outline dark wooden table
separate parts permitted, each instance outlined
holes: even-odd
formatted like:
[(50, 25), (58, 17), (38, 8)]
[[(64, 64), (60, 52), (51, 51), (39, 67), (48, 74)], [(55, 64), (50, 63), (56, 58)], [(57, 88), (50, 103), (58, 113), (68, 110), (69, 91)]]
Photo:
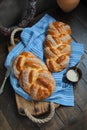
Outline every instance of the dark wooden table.
[[(75, 97), (75, 106), (73, 107), (69, 107), (61, 106), (58, 108), (57, 108), (54, 116), (51, 121), (47, 122), (49, 123), (39, 125), (34, 123), (26, 117), (24, 117), (18, 114), (17, 108), (15, 100), (15, 95), (13, 90), (10, 84), (9, 77), (5, 85), (4, 91), (2, 95), (0, 97), (0, 130), (87, 130), (87, 58), (85, 58), (85, 59), (80, 66), (80, 70), (81, 69), (83, 74), (82, 77), (82, 78), (74, 89)], [(81, 2), (80, 4), (73, 12), (67, 13), (63, 13), (60, 9), (56, 9), (50, 10), (47, 12), (50, 14), (58, 20), (68, 23), (71, 26), (72, 30), (72, 36), (75, 41), (79, 42), (84, 44), (85, 49), (87, 49), (87, 9)], [(9, 39), (1, 35), (0, 36), (0, 85), (2, 84), (6, 70), (4, 66), (4, 62), (6, 57), (8, 53), (7, 49), (7, 45), (10, 43)], [(34, 21), (33, 24), (40, 19), (40, 17), (44, 14), (40, 14)]]

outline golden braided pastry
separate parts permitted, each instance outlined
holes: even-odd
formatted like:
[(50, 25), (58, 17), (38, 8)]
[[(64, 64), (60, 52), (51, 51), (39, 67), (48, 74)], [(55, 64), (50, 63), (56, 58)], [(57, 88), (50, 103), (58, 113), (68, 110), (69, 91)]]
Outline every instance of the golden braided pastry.
[(19, 82), (20, 85), (25, 92), (29, 94), (32, 99), (37, 100), (41, 100), (46, 98), (50, 96), (52, 93), (55, 87), (55, 81), (53, 77), (52, 76), (52, 75), (48, 70), (47, 66), (39, 59), (34, 55), (32, 53), (28, 52), (22, 52), (22, 53), (18, 55), (14, 62), (13, 67), (14, 73), (17, 78), (18, 78)]
[(66, 23), (56, 21), (56, 22), (51, 23), (48, 28), (47, 33), (47, 34), (44, 45), (44, 51), (46, 59), (46, 63), (48, 68), (51, 72), (57, 72), (61, 71), (69, 64), (69, 60), (71, 52), (71, 43), (72, 39), (70, 35), (71, 34), (71, 30), (69, 25), (65, 24)]
[(16, 77), (16, 78), (20, 78), (19, 77), (20, 72), (24, 69), (25, 66), (26, 68), (25, 64), (26, 58), (35, 58), (35, 57), (32, 53), (28, 52), (30, 53), (26, 52), (22, 52), (21, 54), (17, 56), (17, 57), (14, 61), (13, 66), (13, 70)]
[(71, 29), (69, 25), (65, 23), (57, 21), (54, 22), (50, 24), (48, 29), (47, 32), (48, 33), (53, 35), (54, 34), (55, 36), (55, 30), (56, 32), (56, 33), (60, 35), (61, 34), (69, 34), (70, 36), (71, 32)]

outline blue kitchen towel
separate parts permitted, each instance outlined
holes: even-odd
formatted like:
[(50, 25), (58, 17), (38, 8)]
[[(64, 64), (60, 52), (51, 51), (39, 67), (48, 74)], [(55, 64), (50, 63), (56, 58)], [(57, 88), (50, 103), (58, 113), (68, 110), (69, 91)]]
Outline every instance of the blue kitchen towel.
[[(55, 21), (55, 19), (49, 15), (47, 14), (46, 14), (34, 25), (32, 27), (28, 27), (23, 30), (21, 34), (21, 42), (18, 43), (12, 50), (8, 55), (5, 62), (5, 67), (7, 67), (11, 64), (11, 60), (21, 53), (21, 52), (26, 51), (32, 52), (34, 54), (44, 62), (45, 62), (44, 57), (43, 46), (46, 35), (46, 33), (48, 26), (50, 23)], [(74, 96), (73, 85), (71, 84), (65, 84), (63, 81), (63, 76), (66, 71), (66, 69), (63, 70), (63, 71), (55, 73), (52, 73), (53, 76), (56, 82), (56, 87), (52, 95), (46, 99), (45, 100), (45, 101), (50, 102), (58, 103), (59, 104), (69, 106), (74, 106)], [(73, 66), (77, 64), (81, 57), (84, 52), (84, 49), (83, 44), (72, 41), (71, 46), (72, 46), (72, 50), (70, 58), (70, 62), (68, 67), (69, 67)], [(19, 85), (18, 81), (13, 74), (12, 72), (10, 75), (10, 81), (13, 88), (16, 93), (28, 100), (32, 100), (29, 95), (25, 92), (23, 90)]]

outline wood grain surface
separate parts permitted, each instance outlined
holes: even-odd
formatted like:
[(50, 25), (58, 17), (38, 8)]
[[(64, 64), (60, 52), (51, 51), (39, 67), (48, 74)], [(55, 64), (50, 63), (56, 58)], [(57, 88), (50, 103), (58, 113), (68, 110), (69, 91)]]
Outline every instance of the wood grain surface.
[[(31, 115), (35, 116), (39, 116), (45, 114), (50, 111), (50, 107), (48, 106), (50, 106), (48, 102), (42, 102), (28, 101), (26, 100), (22, 97), (17, 94), (15, 94), (16, 99), (17, 107), (19, 114), (24, 115), (22, 116), (26, 116), (25, 112), (24, 112), (27, 106), (29, 113), (30, 111)], [(54, 104), (55, 108), (59, 107), (61, 105), (57, 104)]]

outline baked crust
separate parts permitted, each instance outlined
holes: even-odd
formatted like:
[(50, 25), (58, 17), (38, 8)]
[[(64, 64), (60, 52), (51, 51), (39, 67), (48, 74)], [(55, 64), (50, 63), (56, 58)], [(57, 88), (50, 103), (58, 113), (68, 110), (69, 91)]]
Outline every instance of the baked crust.
[(25, 65), (26, 59), (31, 58), (35, 58), (35, 56), (30, 52), (22, 52), (22, 53), (18, 55), (14, 61), (13, 66), (14, 76), (15, 74), (16, 78), (19, 78), (20, 73), (26, 66)]
[(48, 28), (47, 33), (47, 34), (44, 45), (44, 51), (46, 59), (46, 63), (48, 68), (51, 72), (57, 72), (61, 71), (65, 68), (66, 68), (69, 63), (70, 56), (71, 52), (71, 43), (72, 39), (70, 35), (71, 34), (71, 30), (70, 26), (62, 22), (60, 22), (56, 21), (56, 22), (51, 23)]
[(52, 94), (56, 84), (54, 79), (50, 71), (48, 71), (48, 69), (46, 65), (41, 60), (31, 53), (29, 52), (22, 52), (22, 53), (18, 55), (14, 62), (13, 66), (14, 74), (18, 80), (21, 87), (26, 93), (28, 93), (33, 100), (42, 100), (48, 97)]

